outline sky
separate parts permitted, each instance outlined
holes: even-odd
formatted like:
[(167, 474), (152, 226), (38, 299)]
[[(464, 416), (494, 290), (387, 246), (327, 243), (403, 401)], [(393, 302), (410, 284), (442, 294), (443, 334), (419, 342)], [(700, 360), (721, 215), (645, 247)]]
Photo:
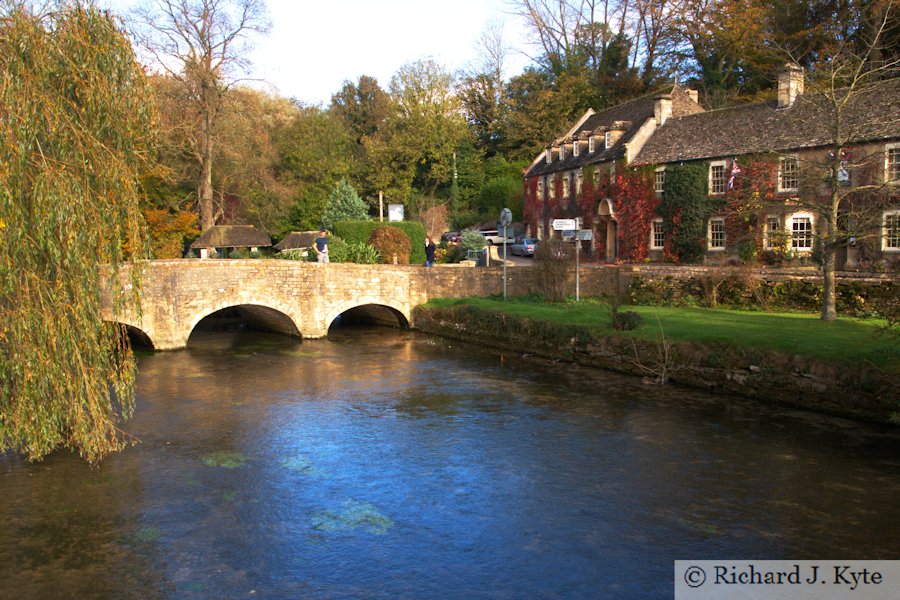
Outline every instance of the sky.
[[(344, 81), (357, 81), (362, 74), (375, 77), (383, 89), (387, 89), (391, 78), (403, 64), (430, 57), (453, 73), (477, 59), (477, 40), (489, 24), (502, 24), (504, 37), (512, 48), (508, 61), (506, 78), (518, 74), (530, 63), (524, 25), (520, 17), (515, 16), (508, 0), (343, 0), (337, 3), (305, 0), (267, 0), (271, 26), (269, 35), (256, 39), (251, 77), (264, 81), (254, 85), (300, 101), (308, 105), (327, 105), (332, 95), (340, 90)], [(97, 4), (123, 14), (131, 7), (146, 0), (99, 0)]]

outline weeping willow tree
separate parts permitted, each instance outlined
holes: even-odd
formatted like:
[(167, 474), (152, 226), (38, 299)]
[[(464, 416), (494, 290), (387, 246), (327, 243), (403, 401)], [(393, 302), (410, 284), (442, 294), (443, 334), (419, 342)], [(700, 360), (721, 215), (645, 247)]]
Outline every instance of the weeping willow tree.
[(118, 23), (91, 3), (72, 0), (36, 7), (30, 2), (0, 0), (0, 450), (15, 450), (35, 461), (59, 447), (70, 448), (92, 463), (128, 441), (119, 425), (133, 410), (135, 365), (122, 326), (102, 322), (103, 296), (116, 311), (134, 301), (138, 282), (117, 266), (142, 254), (144, 246), (136, 177), (155, 147), (155, 115), (151, 92)]

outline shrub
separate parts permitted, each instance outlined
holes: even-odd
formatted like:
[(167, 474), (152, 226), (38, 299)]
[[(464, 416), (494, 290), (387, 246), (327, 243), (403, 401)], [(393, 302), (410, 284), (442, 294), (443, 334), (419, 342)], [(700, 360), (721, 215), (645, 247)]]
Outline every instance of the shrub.
[(360, 242), (367, 243), (373, 230), (379, 227), (392, 227), (404, 232), (410, 241), (410, 252), (408, 256), (408, 264), (424, 264), (425, 260), (424, 245), (425, 235), (425, 228), (421, 223), (408, 221), (398, 222), (354, 221), (339, 221), (335, 224), (333, 234), (349, 242)]
[(475, 230), (467, 230), (462, 233), (460, 237), (460, 245), (464, 250), (469, 251), (469, 250), (476, 251), (481, 250), (486, 244), (485, 236)]
[(615, 316), (612, 322), (612, 327), (617, 330), (633, 330), (639, 328), (643, 323), (643, 319), (640, 314), (633, 311), (627, 311), (623, 312), (616, 312)]
[[(281, 259), (305, 261), (309, 258), (309, 250), (294, 249), (291, 249), (282, 251), (277, 254), (277, 258)], [(315, 253), (313, 252), (312, 260), (315, 260)]]
[[(349, 250), (347, 242), (337, 236), (329, 236), (327, 244), (329, 259), (330, 262), (348, 262)], [(308, 249), (308, 260), (312, 262), (317, 262), (316, 246), (314, 245)]]
[(574, 248), (571, 244), (557, 240), (544, 240), (538, 246), (535, 253), (536, 282), (539, 291), (547, 302), (563, 302), (566, 298), (569, 286), (567, 284), (571, 272), (574, 268)]
[(377, 249), (373, 245), (366, 243), (354, 242), (348, 244), (348, 261), (358, 264), (374, 264), (379, 263), (380, 255)]
[(410, 250), (410, 239), (404, 232), (397, 228), (389, 226), (376, 227), (371, 233), (368, 242), (368, 243), (376, 248), (381, 257), (381, 263), (390, 264), (396, 260), (397, 264), (409, 264)]
[(447, 248), (442, 261), (446, 263), (458, 263), (466, 258), (467, 252), (465, 248), (460, 244), (450, 244)]

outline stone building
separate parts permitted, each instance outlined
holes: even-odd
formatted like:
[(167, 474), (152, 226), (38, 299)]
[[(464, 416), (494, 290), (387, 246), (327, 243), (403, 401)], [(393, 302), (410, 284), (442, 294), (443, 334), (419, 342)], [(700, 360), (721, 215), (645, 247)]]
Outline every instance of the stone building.
[(217, 225), (205, 230), (198, 239), (190, 245), (192, 249), (199, 249), (201, 258), (208, 258), (211, 250), (222, 248), (224, 252), (228, 249), (248, 248), (251, 252), (255, 252), (261, 247), (267, 247), (272, 246), (270, 236), (251, 225)]
[[(679, 227), (671, 208), (677, 205), (676, 190), (667, 191), (666, 180), (686, 164), (705, 171), (705, 240), (699, 240), (704, 262), (721, 262), (756, 257), (771, 260), (802, 260), (812, 256), (823, 235), (832, 186), (840, 196), (838, 268), (851, 268), (864, 263), (900, 263), (900, 79), (864, 85), (847, 96), (848, 102), (837, 111), (825, 93), (806, 91), (803, 70), (788, 64), (779, 77), (777, 99), (711, 111), (688, 105), (678, 98), (678, 90), (653, 98), (653, 124), (626, 140), (626, 145), (598, 160), (567, 164), (559, 150), (569, 138), (578, 137), (589, 123), (584, 119), (537, 158), (525, 175), (526, 215), (579, 216), (596, 229), (594, 252), (602, 259), (672, 260)], [(616, 174), (588, 192), (565, 186), (561, 191), (568, 202), (557, 202), (547, 194), (547, 183), (557, 177), (580, 180), (596, 165)], [(533, 218), (535, 233), (546, 235), (546, 225)], [(836, 90), (840, 99), (847, 90)]]

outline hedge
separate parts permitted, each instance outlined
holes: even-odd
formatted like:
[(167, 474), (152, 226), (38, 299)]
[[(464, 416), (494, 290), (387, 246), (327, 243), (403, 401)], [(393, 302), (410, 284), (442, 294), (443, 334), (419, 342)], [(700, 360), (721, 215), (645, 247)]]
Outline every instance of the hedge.
[(339, 221), (334, 224), (333, 234), (350, 243), (355, 242), (367, 243), (373, 230), (378, 227), (385, 226), (396, 227), (405, 233), (411, 242), (411, 249), (409, 259), (409, 264), (424, 264), (425, 260), (424, 244), (425, 240), (425, 229), (422, 223), (405, 221), (399, 222), (359, 221)]

